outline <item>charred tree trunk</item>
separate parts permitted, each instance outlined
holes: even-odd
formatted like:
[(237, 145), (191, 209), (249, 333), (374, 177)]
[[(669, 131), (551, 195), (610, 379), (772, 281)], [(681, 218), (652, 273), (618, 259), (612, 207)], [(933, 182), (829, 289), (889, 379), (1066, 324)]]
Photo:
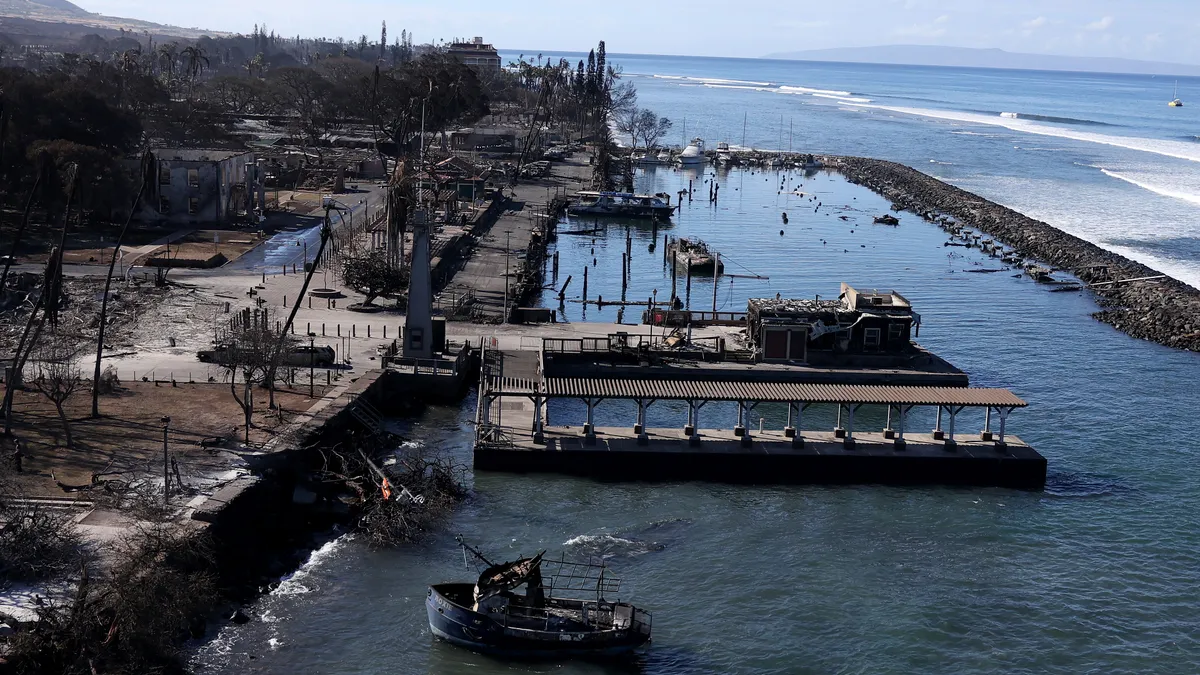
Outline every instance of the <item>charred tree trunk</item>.
[(119, 234), (112, 253), (106, 278), (99, 321), (96, 356), (93, 379), (91, 416), (95, 418), (100, 416), (99, 407), (99, 398), (101, 371), (101, 365), (107, 317), (107, 310), (112, 277), (116, 261), (121, 249), (124, 237), (144, 195), (148, 181), (148, 168), (151, 156), (148, 152), (143, 155), (142, 168), (142, 182), (127, 218)]
[(275, 408), (274, 395), (276, 373), (284, 344), (289, 331), (303, 299), (307, 293), (309, 285), (323, 254), (331, 234), (329, 214), (327, 209), (321, 236), (321, 241), (310, 268), (306, 273), (304, 281), (292, 307), (287, 320), (283, 325), (268, 368), (266, 374), (265, 381), (269, 394), (269, 407)]

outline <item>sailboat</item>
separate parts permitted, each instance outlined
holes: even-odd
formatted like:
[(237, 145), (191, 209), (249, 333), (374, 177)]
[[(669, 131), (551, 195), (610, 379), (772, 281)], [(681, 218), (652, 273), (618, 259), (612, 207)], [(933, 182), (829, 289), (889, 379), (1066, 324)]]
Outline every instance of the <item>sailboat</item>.
[(1168, 103), (1169, 107), (1183, 107), (1183, 102), (1178, 97), (1178, 85), (1177, 80), (1175, 84), (1175, 89), (1174, 93), (1173, 100)]

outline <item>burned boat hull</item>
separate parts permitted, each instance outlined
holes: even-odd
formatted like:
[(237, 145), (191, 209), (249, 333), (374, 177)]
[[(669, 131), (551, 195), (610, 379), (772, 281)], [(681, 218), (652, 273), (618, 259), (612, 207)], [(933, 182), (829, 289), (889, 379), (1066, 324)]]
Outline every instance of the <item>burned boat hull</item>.
[(447, 583), (430, 586), (427, 594), (426, 607), (431, 632), (437, 637), (459, 646), (483, 653), (518, 658), (564, 658), (584, 656), (619, 656), (633, 652), (646, 644), (650, 638), (649, 625), (640, 620), (641, 611), (623, 603), (609, 603), (618, 611), (628, 610), (629, 621), (625, 627), (606, 630), (590, 630), (583, 624), (559, 617), (546, 622), (542, 628), (512, 625), (471, 609), (465, 604), (472, 595), (474, 587), (471, 583)]

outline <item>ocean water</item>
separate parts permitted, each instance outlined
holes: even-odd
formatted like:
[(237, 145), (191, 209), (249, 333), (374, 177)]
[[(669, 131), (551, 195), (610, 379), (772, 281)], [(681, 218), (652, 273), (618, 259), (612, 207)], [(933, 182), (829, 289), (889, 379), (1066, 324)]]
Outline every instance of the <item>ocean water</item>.
[[(840, 281), (903, 292), (923, 317), (919, 342), (969, 373), (974, 385), (1009, 387), (1031, 404), (1011, 417), (1009, 428), (1048, 457), (1050, 472), (1045, 492), (947, 488), (729, 486), (703, 483), (614, 483), (567, 477), (472, 473), (472, 496), (438, 534), (402, 550), (372, 551), (350, 536), (336, 536), (280, 587), (250, 607), (251, 624), (224, 627), (216, 638), (196, 646), (193, 664), (200, 673), (897, 673), (1190, 673), (1200, 671), (1200, 479), (1200, 444), (1189, 424), (1200, 402), (1200, 356), (1138, 341), (1090, 318), (1096, 304), (1083, 293), (1053, 293), (1010, 270), (975, 274), (1002, 266), (976, 251), (944, 246), (946, 233), (905, 213), (898, 228), (870, 224), (889, 204), (828, 173), (657, 169), (638, 173), (637, 188), (674, 193), (691, 183), (696, 193), (668, 225), (570, 220), (559, 231), (600, 228), (595, 235), (560, 235), (558, 287), (573, 275), (560, 319), (635, 322), (641, 308), (581, 305), (582, 270), (588, 267), (589, 297), (621, 297), (620, 252), (633, 240), (627, 300), (670, 296), (671, 277), (662, 260), (662, 235), (701, 237), (723, 253), (731, 275), (715, 285), (718, 308), (741, 311), (748, 296), (834, 296)], [(687, 113), (689, 134), (740, 144), (741, 118), (747, 112), (748, 146), (778, 144), (778, 115), (794, 117), (793, 147), (923, 161), (936, 174), (1066, 228), (1065, 219), (1122, 249), (1192, 270), (1199, 259), (1188, 223), (1196, 204), (1130, 183), (1162, 186), (1169, 171), (1193, 172), (1193, 160), (1125, 147), (1139, 142), (1184, 155), (1180, 118), (1156, 122), (1171, 86), (1140, 78), (786, 64), (772, 62), (646, 57), (637, 80), (643, 103), (679, 120)], [(625, 582), (620, 595), (654, 612), (654, 643), (630, 664), (503, 662), (441, 644), (428, 634), (423, 604), (428, 583), (472, 578), (452, 537), (458, 533), (500, 558), (539, 551), (603, 557)], [(976, 123), (846, 105), (851, 97), (890, 107), (953, 108), (947, 101), (980, 100), (965, 116), (1014, 111), (1106, 123), (1110, 126), (1025, 119), (1069, 133), (1142, 140), (1098, 141), (1014, 130), (1006, 124)], [(432, 408), (395, 426), (409, 440), (469, 463), (474, 398), (455, 408)], [(696, 276), (689, 300), (693, 308), (712, 308), (714, 280)], [(650, 408), (650, 425), (683, 424), (683, 410), (659, 403)], [(598, 424), (633, 424), (629, 407), (601, 404)], [(838, 99), (760, 90), (802, 86)], [(763, 407), (764, 425), (781, 426), (783, 411)], [(1141, 104), (1114, 105), (1122, 89), (1142, 95)], [(857, 424), (883, 426), (882, 412), (869, 410)], [(582, 413), (564, 403), (551, 412), (559, 420)], [(1139, 210), (1160, 215), (1156, 224), (1126, 217)], [(983, 421), (964, 414), (959, 428), (976, 429)], [(717, 203), (707, 201), (710, 181), (721, 185)], [(829, 410), (805, 425), (831, 425)], [(710, 78), (708, 82), (669, 79), (655, 75)], [(1181, 178), (1180, 194), (1200, 192)]]
[[(675, 126), (663, 144), (680, 146), (693, 137), (703, 137), (711, 148), (722, 140), (736, 146), (870, 156), (902, 162), (1198, 286), (1200, 281), (1200, 78), (1189, 78), (783, 61), (779, 60), (616, 55), (609, 58), (638, 89), (639, 104), (673, 120)], [(1168, 108), (1177, 81), (1184, 108)], [(545, 58), (578, 61), (579, 55), (545, 54)], [(506, 63), (520, 54), (505, 54)]]

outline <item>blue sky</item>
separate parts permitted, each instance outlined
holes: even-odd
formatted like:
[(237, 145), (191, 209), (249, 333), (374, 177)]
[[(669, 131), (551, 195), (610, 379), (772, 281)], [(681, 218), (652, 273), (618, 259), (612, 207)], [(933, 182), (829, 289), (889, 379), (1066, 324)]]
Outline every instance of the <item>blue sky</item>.
[(1109, 56), (1200, 64), (1200, 0), (837, 0), (826, 2), (675, 0), (610, 0), (592, 3), (573, 0), (260, 0), (250, 3), (240, 0), (75, 0), (89, 11), (185, 26), (248, 33), (257, 21), (282, 34), (354, 38), (363, 33), (377, 37), (382, 19), (387, 21), (391, 36), (405, 28), (414, 33), (418, 42), (478, 35), (505, 49), (583, 50), (603, 38), (612, 52), (754, 57), (779, 51), (890, 44), (925, 44), (971, 47), (993, 47), (1014, 51), (1082, 56)]

